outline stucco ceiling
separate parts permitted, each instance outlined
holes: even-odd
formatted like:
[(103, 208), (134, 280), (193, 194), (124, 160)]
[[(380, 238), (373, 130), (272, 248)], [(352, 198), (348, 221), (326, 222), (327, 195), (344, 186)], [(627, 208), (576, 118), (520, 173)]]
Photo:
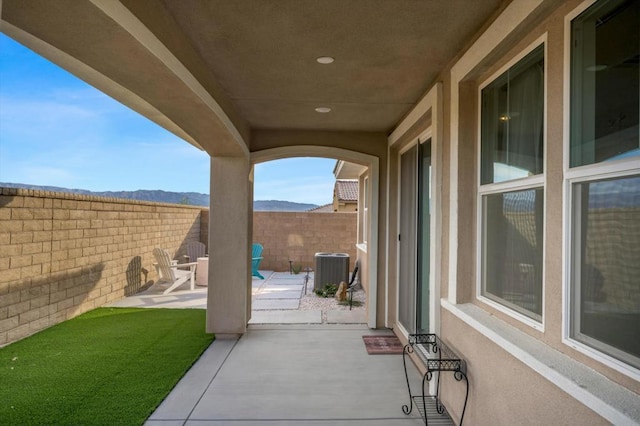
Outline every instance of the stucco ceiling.
[[(390, 132), (434, 83), (439, 73), (471, 40), (508, 0), (175, 0), (3, 0), (1, 4), (3, 31), (177, 134), (212, 153), (226, 154), (224, 140), (247, 140), (253, 129), (283, 129)], [(324, 66), (315, 60), (321, 56), (332, 56), (336, 61)], [(322, 115), (314, 110), (319, 106), (332, 108), (331, 112)]]
[[(164, 0), (166, 7), (236, 106), (253, 128), (291, 128), (345, 130), (389, 131), (429, 88), (439, 72), (498, 8), (500, 0), (449, 0), (445, 1), (403, 0), (325, 0), (174, 1)], [(315, 58), (331, 55), (336, 61), (328, 65), (320, 65)], [(319, 105), (333, 108), (329, 114), (319, 114), (315, 110)]]

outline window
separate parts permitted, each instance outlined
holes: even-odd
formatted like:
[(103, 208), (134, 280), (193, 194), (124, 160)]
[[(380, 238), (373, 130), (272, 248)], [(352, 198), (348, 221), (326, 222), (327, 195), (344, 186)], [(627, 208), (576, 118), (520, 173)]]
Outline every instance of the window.
[(572, 22), (573, 48), (571, 52), (571, 123), (570, 162), (572, 167), (592, 164), (640, 155), (638, 131), (640, 109), (638, 69), (640, 34), (639, 29), (639, 2), (630, 0), (624, 1), (599, 1)]
[(572, 185), (574, 271), (573, 302), (573, 337), (580, 341), (640, 368), (640, 174), (621, 178), (576, 183)]
[(481, 184), (496, 183), (543, 173), (544, 63), (544, 55), (543, 46), (540, 46), (482, 90), (482, 129)]
[(483, 295), (540, 322), (542, 318), (542, 291), (543, 189), (537, 188), (528, 190), (491, 194), (483, 197), (483, 213), (484, 219), (483, 239), (484, 243), (483, 258), (484, 272)]
[(544, 144), (544, 45), (539, 45), (514, 65), (481, 89), (481, 103), (480, 208), (480, 296), (501, 309), (507, 308), (507, 312), (539, 324), (542, 320), (542, 290), (544, 194), (543, 184)]
[(621, 363), (640, 368), (640, 184), (639, 81), (640, 33), (637, 26), (640, 21), (640, 1), (607, 0), (597, 2), (571, 21), (571, 75), (569, 169), (566, 174), (570, 196), (569, 257), (570, 306), (569, 325), (570, 338), (613, 359), (615, 364)]

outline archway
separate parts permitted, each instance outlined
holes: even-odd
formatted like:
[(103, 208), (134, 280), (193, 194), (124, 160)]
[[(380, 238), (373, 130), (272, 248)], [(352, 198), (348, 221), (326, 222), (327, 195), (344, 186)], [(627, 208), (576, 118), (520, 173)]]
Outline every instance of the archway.
[(332, 158), (362, 165), (368, 168), (371, 188), (370, 220), (367, 224), (369, 240), (367, 255), (369, 259), (367, 263), (369, 282), (369, 289), (366, 302), (368, 307), (367, 318), (367, 325), (371, 328), (376, 328), (378, 280), (378, 226), (380, 171), (379, 158), (372, 155), (345, 149), (333, 147), (297, 145), (283, 147), (273, 148), (252, 152), (250, 158), (251, 166), (263, 162), (295, 157), (317, 157)]

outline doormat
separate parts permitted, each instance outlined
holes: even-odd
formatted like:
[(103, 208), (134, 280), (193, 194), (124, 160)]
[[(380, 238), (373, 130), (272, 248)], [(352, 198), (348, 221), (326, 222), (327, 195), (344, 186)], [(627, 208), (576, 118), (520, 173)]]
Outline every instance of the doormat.
[(369, 355), (388, 354), (403, 354), (403, 346), (396, 336), (362, 336), (365, 344), (366, 349)]

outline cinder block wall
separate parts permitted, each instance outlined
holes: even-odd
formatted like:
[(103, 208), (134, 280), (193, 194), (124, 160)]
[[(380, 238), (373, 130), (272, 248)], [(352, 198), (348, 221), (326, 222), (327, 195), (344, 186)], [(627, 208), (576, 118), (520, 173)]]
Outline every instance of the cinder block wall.
[(210, 252), (209, 251), (209, 211), (210, 210), (206, 209), (201, 210), (200, 231), (200, 239), (199, 241), (203, 243), (206, 247), (206, 253)]
[[(166, 248), (174, 258), (180, 259), (187, 242), (193, 240), (208, 243), (208, 210), (199, 207), (10, 188), (0, 188), (0, 347), (11, 343), (45, 328), (141, 290), (157, 280), (152, 252), (155, 247)], [(341, 252), (350, 254), (352, 270), (356, 257), (356, 213), (320, 213), (254, 212), (254, 241), (264, 245), (262, 268), (287, 272), (290, 260), (304, 267), (314, 268), (315, 252)]]
[(353, 213), (277, 212), (254, 212), (253, 221), (253, 242), (261, 243), (264, 248), (260, 269), (279, 271), (289, 271), (289, 260), (296, 264), (314, 269), (315, 253), (320, 252), (335, 252), (346, 253), (350, 255), (350, 270), (354, 268), (356, 257), (357, 225), (357, 214)]
[(186, 241), (201, 239), (201, 207), (166, 204), (30, 190), (0, 188), (0, 347), (84, 312), (136, 292), (157, 279), (152, 251), (156, 247), (166, 248), (174, 258), (181, 257)]

